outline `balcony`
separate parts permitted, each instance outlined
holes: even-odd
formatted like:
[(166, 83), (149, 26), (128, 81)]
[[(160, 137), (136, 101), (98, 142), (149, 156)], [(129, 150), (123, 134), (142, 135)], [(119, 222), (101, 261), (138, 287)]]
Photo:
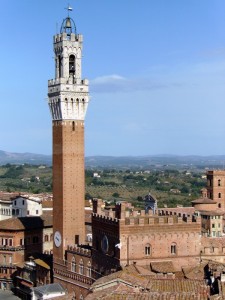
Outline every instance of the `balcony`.
[(25, 246), (24, 245), (16, 246), (0, 245), (0, 251), (12, 251), (12, 252), (25, 250)]
[(17, 266), (11, 263), (6, 264), (8, 263), (0, 263), (0, 268), (15, 269), (17, 268)]

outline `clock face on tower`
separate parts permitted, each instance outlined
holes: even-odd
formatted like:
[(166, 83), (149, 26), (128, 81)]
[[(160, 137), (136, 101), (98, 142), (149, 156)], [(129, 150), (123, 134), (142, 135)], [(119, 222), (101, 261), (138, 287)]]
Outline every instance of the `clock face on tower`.
[(59, 247), (61, 244), (62, 240), (61, 235), (59, 231), (56, 231), (54, 235), (54, 242), (56, 247)]

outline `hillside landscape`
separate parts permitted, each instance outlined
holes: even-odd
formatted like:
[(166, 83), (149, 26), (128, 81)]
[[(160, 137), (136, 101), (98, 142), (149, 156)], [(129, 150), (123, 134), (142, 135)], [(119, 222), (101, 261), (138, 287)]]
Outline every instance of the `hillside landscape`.
[[(130, 201), (138, 207), (143, 207), (144, 203), (144, 197), (150, 192), (158, 201), (159, 207), (168, 206), (176, 207), (177, 205), (190, 206), (192, 200), (200, 197), (202, 188), (206, 186), (206, 179), (205, 174), (208, 169), (222, 169), (224, 156), (212, 156), (208, 157), (192, 156), (166, 156), (158, 155), (160, 156), (130, 157), (118, 157), (96, 156), (86, 158), (86, 170), (85, 174), (86, 186), (86, 199), (97, 198), (101, 198), (110, 203), (117, 201)], [(48, 193), (52, 193), (52, 177), (51, 156), (31, 154), (18, 154), (1, 151), (0, 182), (0, 190), (12, 192)]]
[[(219, 169), (224, 168), (225, 164), (225, 155), (217, 155), (205, 156), (189, 155), (189, 156), (171, 155), (165, 154), (163, 155), (130, 156), (87, 156), (85, 159), (85, 163), (87, 168), (127, 168), (141, 168), (139, 169), (148, 168), (153, 166), (160, 167), (166, 165), (170, 166), (174, 168), (183, 168), (188, 167), (204, 169), (206, 167), (215, 169)], [(17, 153), (0, 150), (0, 166), (8, 163), (13, 164), (32, 164), (36, 165), (41, 164), (52, 165), (52, 156), (50, 155), (39, 154), (29, 153)]]

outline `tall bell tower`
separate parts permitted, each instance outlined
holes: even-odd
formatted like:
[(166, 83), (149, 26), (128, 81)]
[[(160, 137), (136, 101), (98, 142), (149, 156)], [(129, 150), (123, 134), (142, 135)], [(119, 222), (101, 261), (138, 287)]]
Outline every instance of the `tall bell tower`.
[[(53, 139), (53, 229), (54, 241), (53, 252), (54, 264), (62, 262), (67, 246), (78, 244), (82, 244), (85, 240), (84, 209), (85, 189), (84, 158), (84, 124), (85, 116), (89, 100), (89, 95), (88, 80), (81, 78), (82, 48), (83, 36), (76, 33), (76, 27), (74, 22), (68, 13), (68, 17), (63, 20), (61, 27), (60, 33), (55, 35), (53, 39), (53, 43), (55, 56), (55, 78), (48, 81), (48, 102), (52, 117)], [(72, 9), (68, 8), (68, 11)]]

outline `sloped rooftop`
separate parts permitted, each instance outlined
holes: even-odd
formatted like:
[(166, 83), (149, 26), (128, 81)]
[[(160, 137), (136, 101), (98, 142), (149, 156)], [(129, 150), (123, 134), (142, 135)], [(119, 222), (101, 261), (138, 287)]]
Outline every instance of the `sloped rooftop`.
[(52, 283), (54, 284), (49, 284), (41, 286), (40, 286), (33, 288), (35, 294), (39, 295), (39, 297), (46, 295), (50, 296), (51, 295), (65, 295), (66, 291), (65, 290), (62, 286), (61, 284), (57, 283)]
[(36, 229), (45, 227), (49, 227), (53, 225), (52, 215), (48, 214), (47, 215), (37, 216), (32, 216), (16, 218), (11, 218), (4, 220), (0, 221), (0, 226), (1, 230), (9, 230), (16, 231), (28, 229)]

